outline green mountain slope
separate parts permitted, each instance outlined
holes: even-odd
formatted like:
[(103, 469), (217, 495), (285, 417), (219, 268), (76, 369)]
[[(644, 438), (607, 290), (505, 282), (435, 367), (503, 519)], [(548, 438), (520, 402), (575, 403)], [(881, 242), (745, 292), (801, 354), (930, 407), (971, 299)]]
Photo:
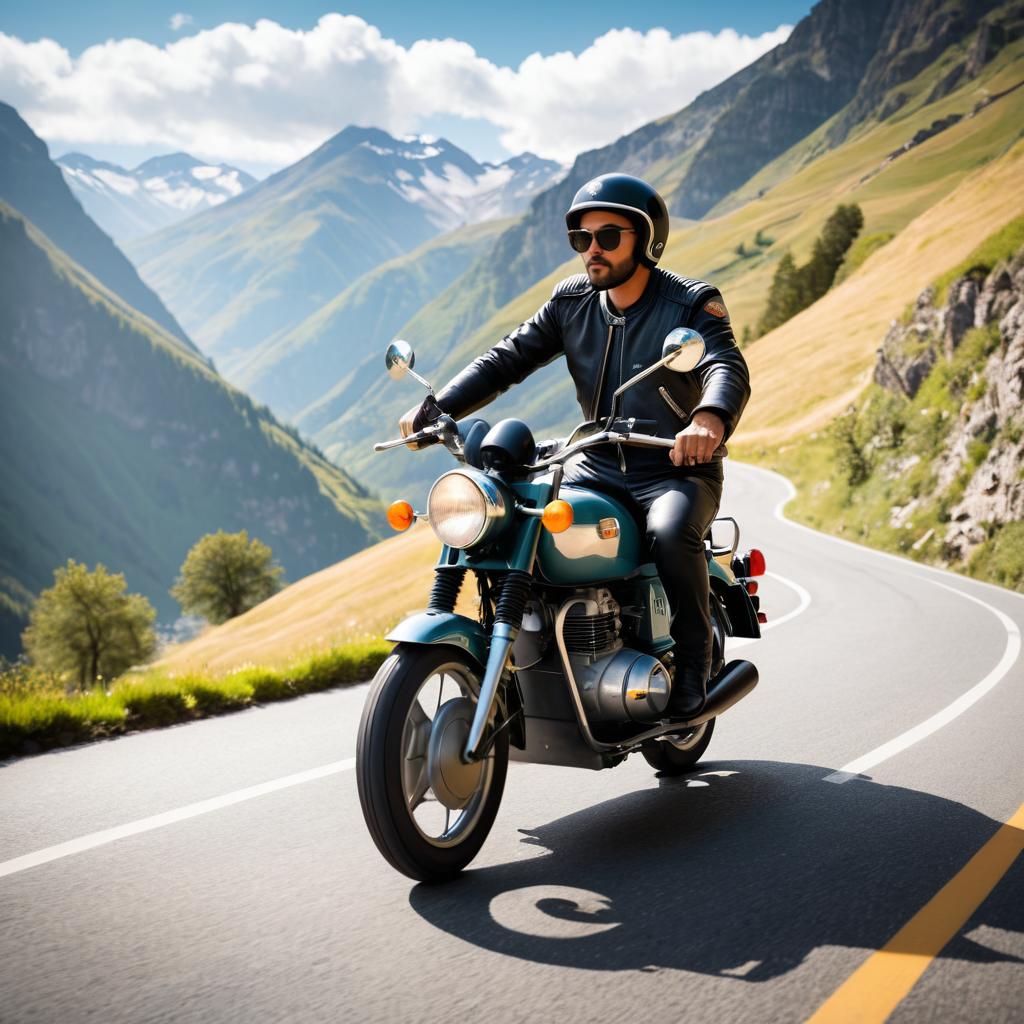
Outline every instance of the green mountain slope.
[[(561, 173), (558, 165), (529, 155), (489, 170), (446, 140), (395, 139), (379, 129), (347, 127), (303, 159), (216, 208), (126, 246), (145, 279), (163, 295), (204, 350), (224, 365), (239, 360), (269, 336), (294, 328), (366, 272), (459, 225), (497, 217), (507, 203), (526, 201), (494, 189), (499, 178), (510, 186), (519, 180), (529, 195)], [(474, 196), (482, 202), (488, 194), (493, 202), (483, 210), (470, 201)]]
[[(712, 280), (723, 289), (737, 335), (760, 314), (777, 260), (789, 248), (799, 260), (805, 259), (824, 220), (839, 202), (859, 202), (865, 215), (864, 236), (896, 234), (951, 193), (972, 172), (1006, 152), (1020, 136), (1024, 117), (1024, 88), (1015, 88), (1024, 78), (1024, 39), (1009, 43), (1018, 5), (1007, 4), (993, 14), (1005, 17), (1004, 45), (970, 78), (962, 77), (948, 93), (935, 88), (975, 47), (978, 31), (950, 46), (914, 78), (893, 88), (904, 95), (896, 110), (885, 118), (870, 117), (840, 145), (832, 148), (813, 133), (744, 185), (739, 199), (726, 214), (673, 231), (662, 265), (679, 272)], [(417, 497), (444, 461), (442, 454), (398, 452), (374, 457), (369, 442), (395, 433), (398, 415), (421, 397), (414, 385), (389, 381), (380, 369), (375, 388), (367, 394), (358, 418), (352, 412), (316, 432), (317, 443), (386, 494), (401, 482)], [(569, 261), (495, 312), (483, 325), (459, 338), (450, 328), (458, 320), (458, 302), (476, 309), (487, 304), (486, 285), (474, 294), (469, 282), (483, 274), (479, 265), (400, 333), (415, 345), (420, 369), (438, 385), (543, 304), (555, 280), (575, 271), (577, 265)], [(579, 415), (563, 363), (556, 361), (486, 410), (491, 422), (503, 415), (524, 416), (541, 434), (568, 426)], [(806, 387), (793, 398), (812, 403), (819, 391)], [(782, 368), (778, 371), (799, 382), (799, 369)], [(748, 350), (753, 364), (763, 343), (759, 341)], [(829, 120), (816, 132), (827, 133), (835, 123)], [(904, 150), (921, 132), (929, 137)], [(899, 267), (893, 267), (894, 287), (899, 285)], [(758, 379), (750, 408), (757, 408)], [(948, 127), (928, 136), (937, 122)], [(770, 413), (785, 419), (785, 408)]]
[[(454, 280), (487, 249), (512, 220), (507, 219), (468, 226), (433, 239), (404, 256), (385, 263), (364, 275), (292, 330), (280, 331), (239, 359), (224, 361), (221, 368), (233, 382), (308, 432), (337, 415), (334, 407), (344, 410), (348, 389), (361, 386), (358, 369), (369, 353), (382, 348), (411, 316)], [(308, 406), (314, 406), (307, 415), (303, 410)]]
[(87, 215), (68, 187), (59, 168), (50, 160), (47, 146), (28, 126), (10, 105), (0, 102), (0, 199), (21, 212), (73, 259), (123, 300), (167, 331), (185, 348), (195, 352), (194, 346), (160, 299), (140, 278), (134, 267), (108, 236)]
[(224, 383), (200, 356), (185, 352), (174, 338), (132, 309), (71, 260), (13, 209), (0, 204), (0, 460), (3, 469), (0, 509), (0, 649), (14, 652), (27, 596), (52, 583), (52, 569), (70, 557), (125, 572), (129, 587), (149, 596), (163, 621), (175, 619), (179, 610), (167, 593), (189, 547), (206, 531), (247, 529), (271, 545), (289, 580), (310, 573), (364, 546), (376, 536), (378, 503), (351, 479), (285, 431), (267, 411)]

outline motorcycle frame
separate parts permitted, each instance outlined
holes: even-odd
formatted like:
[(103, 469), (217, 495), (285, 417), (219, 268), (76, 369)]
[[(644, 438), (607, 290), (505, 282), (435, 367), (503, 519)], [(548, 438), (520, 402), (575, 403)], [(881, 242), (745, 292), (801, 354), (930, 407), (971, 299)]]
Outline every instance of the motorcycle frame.
[[(484, 671), (473, 721), (463, 754), (467, 761), (478, 760), (487, 752), (487, 724), (492, 715), (506, 668), (515, 674), (516, 667), (507, 663), (518, 631), (498, 622), (488, 636), (481, 623), (455, 612), (426, 611), (409, 617), (388, 634), (387, 640), (415, 644), (449, 644), (465, 650)], [(663, 720), (650, 728), (623, 740), (608, 742), (597, 739), (586, 712), (564, 640), (563, 629), (568, 612), (582, 599), (570, 597), (560, 607), (556, 615), (554, 633), (564, 682), (567, 687), (582, 742), (601, 758), (601, 768), (607, 763), (615, 763), (645, 742), (670, 734), (697, 728), (716, 716), (718, 710), (708, 709), (686, 722)], [(523, 571), (533, 576), (542, 526), (540, 518), (529, 509), (521, 508), (526, 514), (507, 559), (473, 559), (466, 551), (443, 548), (436, 569), (459, 565), (479, 571)], [(727, 585), (738, 586), (715, 559), (708, 562), (709, 577)], [(540, 508), (552, 494), (554, 484), (542, 480), (533, 482)], [(731, 636), (732, 630), (727, 616), (726, 631)], [(527, 725), (524, 719), (522, 726), (524, 739)]]

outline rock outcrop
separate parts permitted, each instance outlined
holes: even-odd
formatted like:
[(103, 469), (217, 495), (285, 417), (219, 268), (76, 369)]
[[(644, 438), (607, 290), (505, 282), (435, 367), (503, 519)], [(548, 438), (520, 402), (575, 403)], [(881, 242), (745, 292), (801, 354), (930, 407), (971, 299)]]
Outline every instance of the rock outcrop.
[[(936, 497), (942, 496), (967, 470), (971, 473), (961, 496), (951, 508), (945, 542), (947, 557), (963, 561), (995, 526), (1024, 520), (1024, 247), (1011, 259), (999, 264), (986, 274), (982, 268), (958, 279), (950, 286), (946, 303), (937, 307), (934, 288), (921, 293), (906, 323), (894, 323), (879, 349), (873, 380), (883, 387), (912, 399), (939, 359), (952, 357), (969, 330), (997, 323), (1000, 343), (973, 375), (970, 392), (979, 396), (965, 402), (950, 429), (936, 465)], [(979, 442), (988, 447), (982, 461), (971, 470)]]

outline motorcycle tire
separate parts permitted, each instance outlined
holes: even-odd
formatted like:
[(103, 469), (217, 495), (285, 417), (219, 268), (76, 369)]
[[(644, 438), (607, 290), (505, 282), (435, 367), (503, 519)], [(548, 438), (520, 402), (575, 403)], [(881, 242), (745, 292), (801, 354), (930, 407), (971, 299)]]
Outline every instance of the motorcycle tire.
[(706, 723), (687, 733), (656, 740), (649, 741), (641, 746), (641, 754), (651, 766), (664, 775), (679, 775), (684, 774), (693, 768), (704, 754), (712, 737), (716, 719), (712, 719)]
[[(356, 755), (357, 788), (363, 813), (369, 832), (380, 852), (395, 869), (418, 882), (437, 883), (453, 879), (474, 859), (492, 826), (502, 797), (509, 757), (508, 730), (499, 730), (486, 757), (476, 766), (464, 766), (455, 753), (464, 739), (480, 687), (480, 668), (460, 649), (452, 646), (399, 644), (379, 669), (371, 685), (359, 727)], [(426, 692), (432, 705), (434, 688), (438, 695), (433, 716), (428, 713), (420, 698)], [(465, 806), (449, 806), (465, 799)], [(454, 793), (447, 781), (455, 779)], [(453, 696), (443, 701), (445, 691)]]

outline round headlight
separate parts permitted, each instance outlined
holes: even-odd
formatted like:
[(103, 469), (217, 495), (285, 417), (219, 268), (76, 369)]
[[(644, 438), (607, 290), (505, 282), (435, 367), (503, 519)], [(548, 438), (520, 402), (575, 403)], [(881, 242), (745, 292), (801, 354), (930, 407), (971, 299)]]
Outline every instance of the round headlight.
[(453, 548), (468, 548), (480, 543), (505, 516), (505, 502), (499, 489), (485, 476), (456, 470), (443, 475), (433, 485), (428, 498), (428, 519), (435, 534), (443, 543)]

